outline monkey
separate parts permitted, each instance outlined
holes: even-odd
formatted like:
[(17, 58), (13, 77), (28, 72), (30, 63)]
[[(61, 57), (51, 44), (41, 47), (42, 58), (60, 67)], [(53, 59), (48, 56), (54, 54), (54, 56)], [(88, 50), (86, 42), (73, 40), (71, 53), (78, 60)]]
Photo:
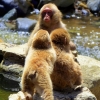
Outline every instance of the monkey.
[[(31, 34), (28, 40), (28, 49), (26, 51), (26, 56), (27, 54), (27, 53), (32, 41), (32, 39), (34, 35), (39, 29), (43, 29), (48, 31), (50, 33), (54, 30), (58, 28), (65, 28), (63, 29), (67, 30), (66, 25), (63, 23), (62, 18), (62, 14), (60, 10), (58, 9), (56, 5), (52, 3), (47, 3), (49, 4), (45, 4), (40, 10), (40, 12), (39, 16), (38, 21), (35, 26), (34, 29)], [(76, 50), (76, 48), (75, 44), (71, 41), (70, 42), (70, 49), (75, 50)]]
[(56, 62), (56, 55), (55, 51), (52, 46), (50, 37), (48, 31), (41, 29), (40, 30), (36, 32), (34, 36), (32, 38), (32, 43), (29, 49), (29, 51), (27, 55), (25, 60), (25, 64), (21, 80), (20, 85), (21, 83), (21, 90), (24, 94), (26, 98), (26, 100), (32, 100), (33, 98), (33, 94), (37, 93), (38, 94), (44, 99), (42, 100), (54, 100), (53, 93), (53, 89), (52, 82), (50, 76), (53, 71), (55, 60)]
[(63, 28), (59, 28), (54, 30), (50, 33), (50, 36), (52, 43), (53, 46), (56, 51), (57, 55), (58, 55), (63, 51), (64, 52), (71, 53), (70, 46), (69, 41), (70, 43), (70, 38), (71, 38), (69, 33), (64, 29)]
[(76, 88), (80, 85), (81, 87), (82, 81), (82, 74), (81, 69), (78, 63), (74, 61), (74, 58), (72, 52), (71, 54), (70, 46), (69, 41), (70, 43), (70, 36), (68, 32), (64, 29), (63, 28), (60, 28), (56, 29), (50, 33), (50, 36), (52, 44), (56, 52), (57, 58), (57, 59), (54, 65), (54, 69), (52, 75), (51, 73), (51, 78), (53, 85), (53, 89), (55, 90), (62, 91), (67, 90), (67, 92), (71, 92), (69, 91), (72, 90)]

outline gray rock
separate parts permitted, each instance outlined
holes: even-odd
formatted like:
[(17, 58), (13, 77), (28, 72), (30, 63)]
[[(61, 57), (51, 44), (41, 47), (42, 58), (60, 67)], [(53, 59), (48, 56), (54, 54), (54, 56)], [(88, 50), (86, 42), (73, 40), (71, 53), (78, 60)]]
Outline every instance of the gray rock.
[(100, 95), (99, 97), (100, 93), (100, 61), (97, 60), (89, 57), (85, 56), (78, 55), (78, 59), (77, 57), (79, 63), (80, 63), (82, 69), (83, 79), (84, 83), (83, 81), (83, 85), (89, 88), (92, 92), (93, 93), (94, 93), (98, 100), (100, 100)]
[(88, 0), (87, 3), (88, 8), (93, 11), (100, 11), (100, 0)]
[[(94, 95), (90, 92), (88, 88), (85, 87), (83, 88), (79, 91), (74, 91), (71, 93), (67, 94), (66, 92), (62, 92), (54, 91), (54, 100), (97, 100)], [(25, 100), (25, 96), (24, 96), (23, 92), (20, 91), (15, 94), (10, 94), (9, 98), (8, 96), (9, 100)], [(33, 100), (44, 100), (37, 94), (35, 94), (33, 98)]]
[(74, 3), (75, 0), (39, 0), (41, 1), (39, 2), (44, 1), (44, 3), (46, 3), (51, 2), (56, 4), (57, 6), (62, 7), (67, 7)]
[(16, 9), (13, 9), (11, 10), (6, 14), (2, 17), (3, 19), (14, 20), (17, 18), (17, 13)]
[(17, 10), (18, 14), (18, 15), (22, 15), (27, 13), (28, 12), (29, 4), (27, 0), (0, 0), (3, 2), (1, 2), (4, 6), (6, 10), (7, 11), (8, 11), (14, 8)]
[[(82, 69), (83, 79), (84, 83), (83, 81), (83, 88), (82, 88), (78, 90), (74, 90), (74, 91), (70, 93), (64, 92), (65, 93), (61, 92), (54, 91), (56, 92), (54, 92), (55, 100), (96, 100), (96, 97), (99, 100), (100, 100), (100, 95), (99, 97), (100, 91), (100, 65), (100, 61), (94, 59), (86, 56), (77, 55), (79, 56), (77, 58), (80, 65)], [(0, 69), (5, 70), (5, 71), (10, 73), (11, 72), (15, 73), (15, 77), (17, 74), (17, 76), (21, 76), (24, 66), (25, 55), (25, 51), (27, 47), (27, 45), (26, 44), (22, 45), (12, 45), (5, 43), (0, 43), (0, 55), (3, 55), (2, 63), (1, 64)], [(86, 87), (88, 88), (85, 88)]]
[(37, 21), (35, 20), (34, 20), (27, 18), (18, 18), (16, 21), (17, 26), (16, 24), (17, 30), (17, 31), (21, 31), (30, 32), (34, 27)]

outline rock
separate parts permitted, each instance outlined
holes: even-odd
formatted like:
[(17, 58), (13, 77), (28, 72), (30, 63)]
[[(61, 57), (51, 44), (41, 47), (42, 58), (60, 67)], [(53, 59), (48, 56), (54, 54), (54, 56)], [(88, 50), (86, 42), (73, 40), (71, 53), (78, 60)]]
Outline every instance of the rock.
[(0, 4), (0, 16), (3, 16), (6, 12), (6, 11), (3, 5)]
[[(54, 3), (59, 7), (67, 7), (74, 3), (74, 0), (50, 0), (50, 2)], [(44, 0), (44, 4), (45, 3), (49, 2), (49, 0)], [(40, 1), (41, 3), (41, 0)]]
[(4, 22), (6, 22), (4, 20), (0, 19), (0, 29), (6, 29), (7, 28)]
[(31, 12), (29, 13), (34, 14), (39, 14), (41, 12), (39, 10), (34, 8), (35, 9)]
[(13, 44), (1, 43), (0, 44), (0, 49), (1, 47), (0, 52), (0, 56), (4, 55), (3, 56), (2, 62), (1, 65), (3, 66), (0, 66), (1, 70), (3, 67), (4, 70), (8, 72), (12, 72), (18, 74), (19, 76), (19, 72), (21, 74), (20, 72), (22, 72), (24, 64), (25, 56), (25, 47), (26, 49), (25, 45), (27, 44), (22, 45), (24, 46), (21, 45), (17, 46)]
[(72, 92), (68, 94), (61, 92), (54, 91), (54, 94), (55, 98), (58, 98), (54, 100), (98, 100), (96, 98), (90, 91), (87, 87), (83, 87), (81, 90), (75, 91)]
[(35, 20), (34, 20), (27, 18), (17, 18), (16, 22), (17, 26), (16, 24), (17, 30), (18, 31), (30, 32), (34, 27), (37, 21)]
[(98, 100), (100, 100), (100, 95), (99, 97), (100, 91), (99, 87), (100, 89), (100, 61), (94, 59), (89, 57), (85, 56), (78, 55), (78, 58), (77, 59), (80, 65), (81, 65), (83, 76), (83, 81), (84, 81), (83, 85), (87, 87), (91, 90), (94, 95), (95, 93), (95, 97), (96, 96)]
[(5, 21), (4, 23), (7, 28), (11, 30), (16, 30), (16, 20), (8, 20), (10, 21)]
[[(55, 92), (58, 96), (56, 100), (73, 100), (71, 99), (76, 100), (96, 100), (96, 97), (99, 100), (100, 100), (100, 95), (99, 97), (100, 91), (100, 65), (100, 61), (94, 59), (89, 57), (85, 56), (78, 55), (77, 58), (78, 61), (82, 69), (83, 79), (84, 83), (83, 81), (83, 86), (82, 90), (79, 90), (75, 91), (75, 89), (72, 93), (66, 94), (66, 91), (64, 96), (64, 93), (60, 93), (60, 94), (59, 96), (59, 92)], [(25, 57), (25, 49), (27, 48), (26, 44), (22, 45), (13, 45), (5, 43), (0, 43), (0, 56), (2, 55), (3, 57), (2, 62), (0, 68), (1, 70), (2, 68), (3, 72), (9, 72), (6, 74), (13, 73), (14, 73), (14, 74), (16, 78), (16, 75), (21, 77), (21, 76), (23, 69)], [(89, 88), (91, 91), (91, 92), (87, 89), (85, 87)], [(61, 96), (62, 94), (64, 97), (64, 98)], [(54, 95), (56, 96), (55, 93)]]
[(88, 0), (87, 3), (88, 8), (93, 11), (100, 11), (100, 0)]
[(11, 10), (6, 14), (2, 17), (3, 19), (14, 20), (17, 18), (17, 12), (15, 8)]
[[(68, 94), (65, 92), (60, 92), (54, 91), (54, 100), (97, 100), (95, 96), (90, 92), (88, 88), (85, 87), (83, 88), (79, 91), (73, 91), (73, 92)], [(11, 94), (9, 97), (9, 100), (25, 100), (25, 96), (24, 96), (23, 92), (19, 91), (19, 92), (15, 94)], [(42, 99), (37, 95), (35, 95), (33, 99), (34, 100), (44, 100)]]
[(0, 0), (0, 5), (1, 3), (4, 7), (6, 11), (7, 12), (12, 9), (15, 8), (17, 11), (18, 16), (22, 16), (26, 14), (27, 14), (29, 8), (29, 4), (27, 0)]
[[(16, 78), (18, 77), (15, 78), (13, 74), (11, 75), (4, 72), (2, 73), (0, 73), (0, 87), (6, 90), (10, 91), (14, 91), (18, 92), (20, 90), (19, 85), (19, 83), (20, 77)], [(12, 84), (13, 84), (13, 85), (12, 86)], [(2, 97), (1, 96), (1, 98), (2, 98)]]

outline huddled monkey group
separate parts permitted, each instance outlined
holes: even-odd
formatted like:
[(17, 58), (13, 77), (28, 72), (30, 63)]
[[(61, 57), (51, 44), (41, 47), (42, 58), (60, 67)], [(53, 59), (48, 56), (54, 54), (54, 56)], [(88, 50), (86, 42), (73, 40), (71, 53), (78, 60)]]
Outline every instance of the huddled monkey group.
[(68, 89), (66, 88), (70, 88), (74, 89), (77, 86), (82, 84), (82, 76), (81, 69), (78, 63), (74, 61), (74, 56), (72, 53), (72, 48), (76, 48), (74, 43), (71, 41), (70, 36), (70, 35), (67, 30), (65, 25), (62, 21), (62, 15), (60, 11), (55, 4), (49, 3), (50, 4), (46, 4), (40, 9), (40, 13), (38, 21), (35, 27), (30, 36), (28, 43), (28, 48), (26, 51), (26, 55), (25, 64), (21, 80), (21, 90), (24, 94), (26, 98), (26, 100), (33, 100), (33, 95), (36, 93), (40, 95), (43, 99), (44, 100), (54, 100), (53, 91), (54, 90), (63, 91)]

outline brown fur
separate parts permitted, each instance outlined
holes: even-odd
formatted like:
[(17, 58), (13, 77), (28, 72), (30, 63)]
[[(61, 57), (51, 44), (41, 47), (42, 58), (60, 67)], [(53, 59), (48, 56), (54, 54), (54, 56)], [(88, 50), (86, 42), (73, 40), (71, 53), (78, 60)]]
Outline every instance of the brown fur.
[[(54, 30), (58, 28), (65, 28), (63, 29), (67, 30), (66, 26), (62, 21), (62, 14), (55, 4), (51, 3), (47, 3), (49, 4), (45, 4), (40, 10), (40, 13), (38, 21), (33, 31), (32, 32), (28, 41), (28, 48), (29, 50), (29, 48), (31, 45), (34, 34), (40, 29), (43, 29), (48, 31), (49, 33)], [(52, 10), (53, 14), (53, 15), (49, 23), (43, 21), (42, 14), (43, 10), (47, 7), (50, 8)], [(71, 41), (70, 44), (71, 44), (71, 48), (75, 47), (76, 50), (76, 48), (75, 44)], [(26, 55), (28, 51), (28, 50), (26, 50)]]
[(54, 29), (56, 30), (52, 31), (50, 35), (52, 43), (57, 55), (57, 59), (55, 63), (54, 69), (52, 74), (51, 77), (53, 84), (55, 90), (65, 90), (70, 88), (74, 88), (75, 85), (81, 85), (82, 81), (81, 76), (81, 70), (79, 65), (74, 61), (73, 56), (69, 48), (70, 48), (69, 41), (70, 43), (70, 36), (67, 31), (61, 28), (57, 29)]
[(53, 94), (52, 87), (53, 89), (52, 84), (50, 76), (53, 70), (55, 61), (56, 59), (56, 55), (55, 51), (52, 47), (50, 40), (49, 33), (47, 31), (43, 30), (39, 30), (33, 37), (32, 42), (32, 44), (30, 48), (29, 47), (29, 51), (28, 54), (26, 58), (24, 70), (22, 75), (21, 84), (21, 88), (24, 93), (26, 97), (26, 100), (32, 100), (34, 92), (35, 89), (37, 93), (41, 95), (42, 95), (43, 99), (46, 100), (52, 100), (54, 99)]
[(70, 43), (69, 45), (70, 39), (70, 35), (67, 31), (62, 28), (57, 28), (59, 29), (56, 29), (50, 33), (50, 37), (52, 41), (54, 49), (56, 50), (57, 55), (58, 55), (62, 52), (66, 52), (70, 53), (71, 52), (70, 49)]

